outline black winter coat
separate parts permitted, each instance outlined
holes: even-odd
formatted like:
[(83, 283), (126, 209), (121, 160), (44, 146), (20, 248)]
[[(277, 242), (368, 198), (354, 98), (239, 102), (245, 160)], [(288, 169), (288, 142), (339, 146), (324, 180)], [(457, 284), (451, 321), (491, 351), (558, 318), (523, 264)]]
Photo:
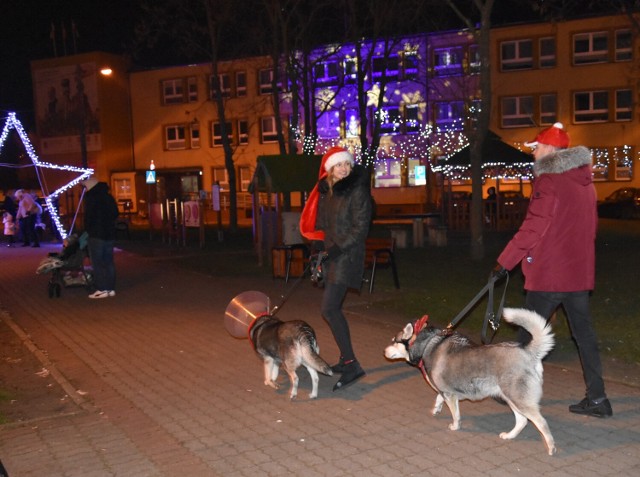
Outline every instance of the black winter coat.
[(326, 178), (319, 181), (318, 190), (320, 194), (316, 222), (316, 229), (324, 231), (325, 236), (324, 243), (325, 250), (335, 250), (336, 245), (341, 252), (338, 256), (327, 261), (325, 267), (325, 279), (330, 283), (342, 284), (352, 288), (360, 289), (364, 272), (365, 244), (368, 234), (371, 220), (372, 208), (372, 201), (370, 189), (370, 178), (366, 168), (356, 164), (348, 176), (334, 184), (331, 191)]
[(105, 240), (114, 240), (116, 235), (115, 228), (115, 224), (119, 211), (115, 200), (109, 192), (107, 184), (99, 181), (96, 185), (86, 192), (84, 198), (85, 204), (84, 227), (90, 238), (95, 238)]

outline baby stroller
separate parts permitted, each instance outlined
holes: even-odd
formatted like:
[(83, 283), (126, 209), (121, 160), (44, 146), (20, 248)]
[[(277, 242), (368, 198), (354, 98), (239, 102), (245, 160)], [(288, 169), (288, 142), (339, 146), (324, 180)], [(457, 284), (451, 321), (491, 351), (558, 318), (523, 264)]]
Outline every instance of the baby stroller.
[(42, 260), (36, 271), (37, 274), (51, 273), (48, 285), (48, 294), (50, 298), (56, 297), (60, 297), (62, 287), (72, 287), (83, 286), (90, 290), (92, 283), (92, 270), (90, 266), (85, 263), (89, 257), (87, 248), (88, 240), (87, 233), (83, 233), (79, 238), (76, 233), (68, 236), (61, 253), (49, 253), (47, 257)]

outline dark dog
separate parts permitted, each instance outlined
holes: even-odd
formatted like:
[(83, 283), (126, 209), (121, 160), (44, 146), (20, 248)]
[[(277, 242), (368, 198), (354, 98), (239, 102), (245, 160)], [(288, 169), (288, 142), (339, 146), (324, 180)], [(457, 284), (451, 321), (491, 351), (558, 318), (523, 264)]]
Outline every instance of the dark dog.
[(505, 308), (503, 315), (507, 321), (523, 327), (532, 334), (533, 340), (524, 347), (515, 342), (511, 342), (482, 346), (475, 345), (458, 333), (442, 331), (429, 326), (419, 331), (410, 322), (393, 340), (393, 344), (384, 349), (387, 359), (404, 359), (413, 365), (420, 366), (426, 379), (438, 394), (433, 411), (433, 416), (440, 412), (444, 401), (449, 408), (454, 421), (448, 426), (452, 430), (458, 430), (460, 426), (459, 399), (479, 400), (490, 397), (502, 400), (509, 405), (515, 416), (515, 426), (511, 431), (499, 434), (502, 439), (514, 439), (527, 424), (527, 420), (531, 420), (543, 436), (549, 455), (553, 455), (556, 450), (554, 440), (546, 421), (540, 412), (539, 405), (542, 395), (543, 373), (542, 359), (554, 346), (554, 337), (544, 318), (532, 311), (521, 309)]
[(277, 380), (280, 364), (288, 374), (291, 384), (290, 399), (295, 399), (297, 395), (298, 383), (297, 369), (301, 364), (308, 370), (312, 381), (312, 391), (309, 396), (312, 399), (317, 397), (318, 391), (318, 372), (331, 376), (333, 374), (330, 367), (319, 355), (319, 349), (315, 333), (312, 327), (305, 322), (299, 320), (284, 322), (270, 315), (262, 315), (255, 320), (249, 330), (249, 337), (256, 352), (264, 360), (264, 384), (278, 389)]

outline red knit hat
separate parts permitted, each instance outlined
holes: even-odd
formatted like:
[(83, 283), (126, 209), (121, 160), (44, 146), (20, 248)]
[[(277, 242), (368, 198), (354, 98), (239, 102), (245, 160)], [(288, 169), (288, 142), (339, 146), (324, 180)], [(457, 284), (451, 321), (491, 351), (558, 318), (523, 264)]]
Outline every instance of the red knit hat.
[(523, 143), (527, 147), (535, 147), (539, 144), (544, 144), (563, 149), (569, 147), (570, 141), (569, 135), (563, 130), (563, 123), (557, 122), (551, 126), (539, 132), (534, 141)]

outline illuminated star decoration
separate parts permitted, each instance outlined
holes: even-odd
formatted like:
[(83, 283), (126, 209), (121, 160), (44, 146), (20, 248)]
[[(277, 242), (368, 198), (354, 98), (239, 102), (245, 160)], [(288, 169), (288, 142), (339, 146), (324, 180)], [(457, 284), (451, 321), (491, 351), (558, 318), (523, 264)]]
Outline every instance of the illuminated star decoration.
[(1, 151), (11, 129), (14, 128), (21, 139), (26, 151), (35, 167), (53, 169), (69, 172), (79, 173), (80, 175), (45, 197), (45, 201), (51, 217), (61, 237), (65, 239), (68, 235), (60, 219), (58, 210), (53, 204), (54, 199), (70, 188), (76, 185), (81, 181), (91, 176), (94, 171), (90, 168), (84, 168), (68, 165), (61, 166), (40, 161), (21, 123), (16, 117), (15, 112), (10, 112), (4, 126), (0, 139), (0, 151)]

